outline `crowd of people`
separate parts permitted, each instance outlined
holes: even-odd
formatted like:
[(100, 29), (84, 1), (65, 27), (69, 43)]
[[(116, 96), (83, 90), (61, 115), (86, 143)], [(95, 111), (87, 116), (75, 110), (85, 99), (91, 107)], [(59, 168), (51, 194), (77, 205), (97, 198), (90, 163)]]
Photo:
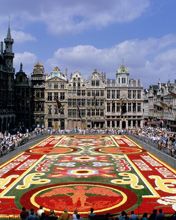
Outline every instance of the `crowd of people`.
[(132, 135), (141, 140), (145, 142), (146, 142), (152, 146), (154, 146), (173, 157), (176, 157), (176, 133), (175, 133), (163, 128), (155, 127), (144, 126), (143, 128), (127, 129), (118, 129), (114, 128), (110, 129), (94, 129), (96, 128), (85, 129), (75, 128), (71, 130), (67, 129), (63, 130), (48, 129), (36, 127), (32, 132), (29, 132), (28, 129), (25, 133), (17, 132), (18, 133), (12, 135), (8, 132), (5, 132), (4, 134), (0, 132), (0, 156), (4, 155), (18, 147), (24, 144), (29, 140), (41, 134), (57, 135), (70, 134), (107, 134), (111, 135), (128, 134)]
[(128, 131), (129, 133), (129, 134), (133, 135), (137, 138), (145, 142), (146, 142), (152, 146), (154, 146), (158, 148), (160, 150), (168, 154), (173, 157), (176, 157), (176, 134), (175, 132), (171, 132), (168, 130), (164, 128), (160, 128), (156, 127), (157, 128), (147, 126), (146, 127), (133, 129)]
[(3, 132), (5, 133), (0, 132), (0, 156), (2, 156), (6, 154), (20, 146), (28, 142), (30, 139), (34, 138), (39, 135), (43, 134), (45, 132), (44, 129), (39, 128), (35, 128), (32, 132), (29, 132), (27, 129), (26, 132), (16, 132), (16, 134), (12, 134), (8, 132)]
[(133, 210), (129, 213), (125, 212), (127, 211), (122, 211), (120, 214), (116, 215), (112, 215), (108, 213), (104, 215), (99, 215), (95, 213), (93, 208), (92, 207), (88, 213), (87, 212), (87, 217), (83, 217), (82, 218), (77, 209), (71, 214), (65, 209), (61, 215), (60, 213), (60, 216), (56, 214), (54, 210), (49, 210), (51, 211), (47, 214), (42, 206), (40, 206), (40, 207), (35, 213), (34, 209), (30, 209), (28, 212), (24, 206), (20, 214), (20, 219), (23, 220), (81, 220), (85, 219), (90, 220), (166, 220), (164, 219), (171, 220), (176, 220), (176, 211), (171, 215), (170, 216), (166, 216), (163, 211), (162, 209), (156, 210), (158, 209), (154, 209), (152, 213), (148, 214), (149, 213), (145, 213), (142, 215), (137, 215)]

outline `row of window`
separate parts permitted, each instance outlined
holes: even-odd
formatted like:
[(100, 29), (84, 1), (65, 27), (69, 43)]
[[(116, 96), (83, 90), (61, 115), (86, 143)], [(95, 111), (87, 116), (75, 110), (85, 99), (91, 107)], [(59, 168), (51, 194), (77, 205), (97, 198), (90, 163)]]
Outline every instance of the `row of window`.
[[(141, 112), (141, 103), (127, 103), (129, 104), (124, 103), (124, 108), (125, 108), (127, 112)], [(117, 112), (121, 112), (121, 104), (119, 103), (107, 103), (107, 112), (113, 112), (113, 113)]]
[[(120, 127), (120, 120), (114, 121), (115, 120), (111, 121), (108, 120), (107, 123), (107, 127)], [(130, 126), (136, 127), (134, 126), (140, 127), (141, 120), (128, 120), (128, 127), (132, 127)]]
[(64, 100), (65, 98), (65, 92), (59, 92), (61, 93), (56, 92), (52, 93), (53, 92), (48, 92), (47, 100), (50, 101), (58, 99), (56, 100), (60, 99), (58, 100)]
[(103, 106), (104, 104), (104, 100), (92, 99), (86, 99), (88, 100), (84, 99), (68, 99), (68, 107), (84, 106), (87, 104), (87, 106)]
[(87, 112), (85, 109), (80, 109), (79, 111), (76, 109), (68, 109), (68, 117), (73, 118), (87, 117), (86, 116), (86, 111), (87, 113), (87, 115), (88, 117), (93, 116), (99, 116), (103, 117), (104, 115), (104, 111), (99, 109), (87, 109)]
[[(69, 95), (86, 96), (86, 92), (87, 92), (87, 96), (99, 97), (99, 96), (103, 97), (104, 95), (104, 90), (79, 90), (73, 89), (68, 92)], [(142, 93), (142, 91), (140, 90), (128, 90), (128, 99), (141, 99)], [(121, 91), (119, 90), (107, 90), (107, 98), (110, 99), (120, 99), (121, 95), (120, 97), (120, 93)], [(56, 96), (58, 97), (59, 92), (58, 94), (58, 92), (54, 92), (54, 96)], [(52, 92), (48, 92), (48, 96), (52, 97)], [(41, 96), (37, 93), (39, 93), (39, 91), (36, 91), (36, 96)], [(65, 94), (65, 92), (60, 92), (61, 95)]]
[(138, 98), (136, 99), (141, 99), (141, 92), (143, 91), (139, 90), (128, 90), (128, 97), (129, 99), (133, 99)]
[(123, 77), (122, 78), (118, 78), (118, 83), (120, 84), (123, 83), (121, 84), (126, 84), (128, 82), (127, 79), (128, 78)]
[(49, 82), (48, 84), (48, 88), (51, 89), (64, 89), (65, 88), (65, 84), (63, 83), (53, 82), (55, 83)]

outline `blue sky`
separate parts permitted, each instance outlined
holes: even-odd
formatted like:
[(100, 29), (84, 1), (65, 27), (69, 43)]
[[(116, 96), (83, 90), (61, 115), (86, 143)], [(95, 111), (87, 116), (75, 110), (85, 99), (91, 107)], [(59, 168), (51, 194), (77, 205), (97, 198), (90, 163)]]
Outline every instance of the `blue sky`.
[(15, 57), (14, 63), (17, 72), (21, 61), (24, 66), (24, 70), (29, 76), (32, 71), (34, 64), (38, 61), (44, 64), (46, 73), (51, 72), (54, 66), (58, 66), (63, 72), (67, 69), (69, 74), (79, 70), (86, 79), (95, 68), (100, 72), (106, 72), (108, 78), (115, 78), (115, 74), (117, 69), (122, 62), (128, 66), (131, 78), (140, 79), (145, 88), (150, 84), (156, 84), (159, 80), (162, 82), (172, 81), (176, 79), (176, 15), (175, 11), (176, 5), (176, 0), (81, 0), (32, 0), (28, 1), (20, 0), (0, 0), (0, 40), (2, 41), (6, 35), (9, 17), (10, 15), (12, 35), (15, 41), (14, 47)]

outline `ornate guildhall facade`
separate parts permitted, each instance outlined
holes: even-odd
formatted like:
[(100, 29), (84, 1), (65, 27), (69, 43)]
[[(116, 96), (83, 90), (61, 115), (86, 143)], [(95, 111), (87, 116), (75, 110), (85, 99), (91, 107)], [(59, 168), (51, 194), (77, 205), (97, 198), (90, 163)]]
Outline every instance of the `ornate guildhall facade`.
[[(67, 129), (80, 128), (84, 129), (89, 128), (118, 128), (123, 129), (143, 126), (143, 88), (141, 85), (139, 80), (130, 79), (128, 69), (123, 65), (121, 65), (116, 74), (116, 79), (111, 80), (107, 79), (105, 73), (100, 73), (96, 70), (93, 72), (88, 80), (83, 78), (80, 72), (75, 72), (68, 80), (67, 74), (61, 72), (57, 66), (46, 78), (45, 85), (44, 123), (46, 127), (51, 127), (55, 129)], [(58, 106), (58, 101), (59, 103), (59, 109)]]

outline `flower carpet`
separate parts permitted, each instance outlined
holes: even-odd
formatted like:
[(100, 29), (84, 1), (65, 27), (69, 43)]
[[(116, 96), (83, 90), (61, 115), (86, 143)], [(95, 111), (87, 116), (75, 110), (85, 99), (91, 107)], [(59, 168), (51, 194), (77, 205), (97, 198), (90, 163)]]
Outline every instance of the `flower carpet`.
[(164, 212), (169, 214), (176, 210), (176, 171), (146, 151), (141, 147), (125, 136), (113, 135), (64, 135), (60, 136), (51, 136), (27, 150), (18, 155), (0, 166), (0, 216), (11, 215), (19, 215), (22, 205), (28, 209), (32, 208), (37, 209), (42, 205), (47, 212), (53, 208), (58, 215), (66, 208), (72, 213), (76, 208), (82, 216), (86, 215), (93, 206), (95, 213), (100, 214), (110, 213), (115, 214), (125, 210), (129, 212), (134, 209), (137, 214), (148, 212), (152, 212), (152, 210), (162, 208)]

